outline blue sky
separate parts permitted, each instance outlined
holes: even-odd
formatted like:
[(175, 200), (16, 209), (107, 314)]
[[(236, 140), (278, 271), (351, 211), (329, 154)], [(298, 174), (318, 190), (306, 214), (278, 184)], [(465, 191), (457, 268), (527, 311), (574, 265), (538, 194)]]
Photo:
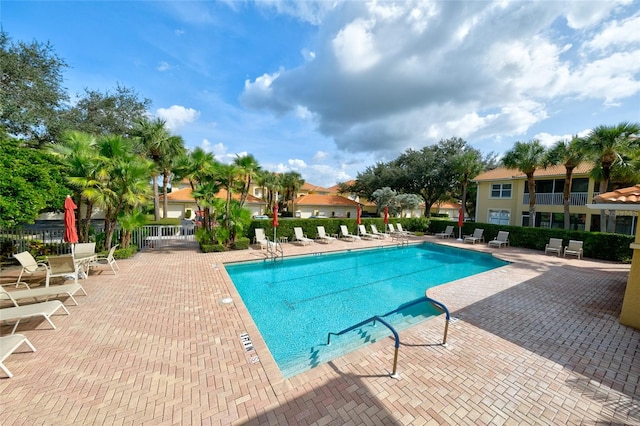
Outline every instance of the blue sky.
[(353, 178), (374, 162), (392, 160), (408, 148), (418, 149), (450, 137), (462, 137), (481, 151), (503, 153), (516, 142), (538, 138), (548, 145), (600, 125), (613, 125), (623, 121), (640, 122), (640, 1), (451, 1), (349, 2), (331, 1), (22, 1), (0, 0), (0, 16), (3, 28), (14, 41), (50, 41), (55, 52), (67, 62), (64, 85), (74, 97), (86, 88), (106, 92), (120, 84), (153, 101), (149, 113), (165, 119), (174, 133), (183, 136), (189, 148), (200, 146), (214, 153), (217, 159), (226, 163), (238, 155), (253, 154), (264, 169), (280, 172), (296, 170), (310, 183), (327, 187)]

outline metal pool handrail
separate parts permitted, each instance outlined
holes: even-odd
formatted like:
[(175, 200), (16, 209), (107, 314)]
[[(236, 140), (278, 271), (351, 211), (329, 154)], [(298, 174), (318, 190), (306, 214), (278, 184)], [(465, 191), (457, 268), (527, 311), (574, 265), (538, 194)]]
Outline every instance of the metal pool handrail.
[(394, 378), (397, 378), (396, 370), (397, 366), (397, 361), (400, 342), (399, 336), (396, 330), (388, 323), (379, 316), (374, 316), (357, 324), (341, 331), (337, 333), (332, 332), (328, 333), (327, 345), (330, 345), (330, 341), (331, 335), (338, 336), (353, 330), (372, 321), (378, 321), (384, 325), (391, 330), (394, 335), (395, 341), (394, 361), (393, 366), (393, 370), (390, 376)]
[(367, 319), (336, 333), (332, 332), (328, 332), (327, 345), (330, 346), (330, 340), (332, 335), (337, 336), (344, 334), (373, 321), (374, 325), (377, 320), (391, 330), (395, 339), (395, 349), (393, 366), (393, 370), (390, 376), (394, 378), (399, 377), (396, 373), (397, 365), (397, 361), (400, 343), (400, 339), (396, 330), (387, 322), (383, 318), (398, 312), (411, 306), (424, 302), (428, 302), (432, 304), (437, 308), (445, 313), (446, 317), (445, 327), (442, 345), (447, 346), (446, 341), (448, 329), (448, 325), (451, 319), (450, 313), (447, 307), (442, 303), (426, 296), (425, 297), (415, 300), (381, 316), (373, 316)]

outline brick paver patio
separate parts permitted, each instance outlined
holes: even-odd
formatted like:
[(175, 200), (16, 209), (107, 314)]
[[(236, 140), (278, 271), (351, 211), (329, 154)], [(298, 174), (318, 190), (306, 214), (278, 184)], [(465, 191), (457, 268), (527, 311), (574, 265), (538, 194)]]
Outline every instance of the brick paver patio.
[[(38, 352), (19, 351), (4, 361), (15, 377), (0, 379), (0, 421), (2, 425), (70, 424), (165, 425), (211, 424), (424, 425), (492, 424), (519, 425), (640, 424), (640, 331), (620, 325), (617, 319), (630, 266), (589, 260), (563, 259), (517, 248), (489, 249), (484, 245), (465, 245), (466, 249), (489, 251), (512, 263), (507, 266), (431, 289), (428, 295), (447, 304), (455, 320), (450, 324), (446, 348), (440, 345), (445, 321), (442, 315), (402, 332), (398, 364), (399, 380), (388, 377), (393, 361), (393, 339), (386, 339), (287, 380), (283, 379), (225, 271), (223, 262), (261, 258), (261, 250), (203, 254), (193, 247), (176, 247), (143, 251), (131, 259), (118, 261), (121, 271), (115, 276), (106, 268), (81, 281), (89, 295), (78, 297), (79, 306), (69, 306), (70, 316), (54, 315), (55, 331), (40, 321), (27, 321), (17, 329), (31, 340)], [(287, 255), (383, 244), (365, 241), (353, 243), (338, 241), (330, 245), (284, 246)], [(255, 349), (246, 352), (239, 336), (248, 333)], [(436, 242), (463, 247), (453, 239)], [(221, 302), (230, 296), (234, 303)]]

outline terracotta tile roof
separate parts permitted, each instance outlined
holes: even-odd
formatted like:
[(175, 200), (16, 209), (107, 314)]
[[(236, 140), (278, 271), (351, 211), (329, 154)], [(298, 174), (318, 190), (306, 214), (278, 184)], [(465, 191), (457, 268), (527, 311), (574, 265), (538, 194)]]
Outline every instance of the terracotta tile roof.
[(623, 188), (613, 191), (601, 194), (593, 198), (595, 203), (602, 203), (625, 204), (640, 204), (640, 184), (631, 187)]
[(443, 202), (439, 204), (434, 204), (431, 209), (438, 209), (436, 208), (445, 209), (452, 209), (459, 210), (461, 206), (459, 203), (449, 202)]
[[(182, 202), (196, 202), (192, 195), (192, 191), (190, 187), (188, 187), (173, 191), (166, 196), (169, 201)], [(250, 204), (266, 204), (266, 202), (250, 194), (248, 194), (246, 202)], [(216, 198), (226, 199), (227, 194), (226, 190), (222, 189), (216, 194)], [(240, 194), (236, 193), (232, 193), (232, 198), (236, 200), (240, 200)], [(160, 195), (160, 199), (164, 199), (162, 195)]]
[(360, 204), (359, 203), (342, 196), (332, 195), (308, 194), (303, 196), (298, 197), (295, 201), (295, 205), (314, 205), (337, 206), (356, 206)]
[[(473, 179), (474, 182), (483, 181), (514, 179), (526, 179), (526, 175), (519, 170), (500, 167), (495, 169), (484, 172), (480, 174)], [(566, 172), (564, 165), (557, 165), (542, 169), (537, 169), (534, 173), (534, 177), (564, 177)], [(588, 174), (593, 168), (593, 164), (589, 163), (582, 163), (573, 170), (573, 174)]]

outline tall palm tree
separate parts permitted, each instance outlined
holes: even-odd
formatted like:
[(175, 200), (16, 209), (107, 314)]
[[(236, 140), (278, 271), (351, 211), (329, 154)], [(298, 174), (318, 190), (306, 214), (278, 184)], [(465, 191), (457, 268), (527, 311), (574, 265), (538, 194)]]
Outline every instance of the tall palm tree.
[(482, 155), (479, 151), (473, 148), (467, 148), (458, 155), (454, 157), (453, 161), (455, 169), (459, 175), (459, 182), (462, 188), (461, 205), (463, 209), (463, 219), (464, 217), (464, 213), (467, 212), (467, 189), (470, 181), (479, 174), (483, 170)]
[(168, 205), (167, 196), (167, 189), (171, 173), (171, 168), (174, 161), (185, 152), (184, 141), (180, 136), (171, 135), (166, 126), (166, 121), (159, 118), (151, 119), (145, 118), (136, 122), (132, 135), (139, 141), (143, 153), (155, 163), (156, 167), (153, 179), (154, 205), (154, 211), (155, 221), (159, 220), (160, 213), (158, 182), (158, 175), (163, 174), (163, 193), (164, 197), (163, 214), (163, 218), (167, 216)]
[[(596, 166), (592, 173), (593, 177), (600, 181), (599, 190), (600, 193), (607, 192), (612, 170), (616, 166), (628, 166), (627, 154), (635, 149), (640, 148), (640, 141), (636, 138), (640, 130), (640, 123), (622, 122), (613, 126), (602, 125), (595, 128), (584, 138), (580, 142), (580, 149), (584, 151), (589, 159), (595, 162)], [(601, 226), (601, 230), (606, 231), (613, 232), (615, 228), (615, 223), (611, 220), (608, 227), (606, 225), (606, 217), (605, 212), (603, 209), (600, 214)]]
[(54, 143), (49, 145), (49, 151), (58, 156), (62, 157), (68, 166), (70, 183), (75, 186), (77, 190), (73, 197), (77, 206), (81, 206), (84, 200), (86, 204), (85, 218), (81, 218), (81, 209), (78, 213), (79, 218), (78, 222), (80, 230), (78, 239), (82, 242), (88, 242), (91, 218), (93, 205), (91, 201), (82, 196), (82, 190), (96, 184), (96, 176), (99, 159), (96, 152), (96, 140), (94, 136), (84, 132), (74, 131), (68, 131), (63, 134), (59, 143)]
[(558, 140), (555, 144), (545, 155), (544, 163), (550, 165), (562, 164), (565, 168), (565, 179), (563, 193), (564, 229), (570, 229), (570, 200), (573, 170), (584, 160), (585, 156), (584, 152), (580, 149), (578, 136), (576, 135), (570, 141), (564, 140)]
[(257, 181), (259, 185), (263, 188), (263, 192), (262, 197), (267, 203), (267, 210), (272, 211), (275, 203), (277, 202), (277, 195), (280, 189), (279, 180), (278, 176), (274, 173), (269, 171), (261, 171), (258, 175)]
[[(217, 166), (216, 180), (219, 182), (221, 187), (226, 189), (227, 193), (226, 197), (225, 216), (224, 225), (225, 223), (225, 228), (231, 231), (231, 219), (230, 215), (231, 207), (231, 201), (232, 193), (238, 181), (240, 173), (238, 167), (232, 164), (225, 164), (219, 163)], [(233, 242), (235, 235), (231, 232), (229, 242)]]
[(304, 184), (305, 182), (300, 173), (293, 171), (289, 171), (280, 176), (280, 183), (285, 193), (284, 200), (286, 204), (290, 199), (291, 203), (291, 211), (295, 216), (295, 199), (299, 190)]
[(241, 193), (240, 204), (240, 208), (244, 207), (252, 183), (260, 171), (261, 170), (259, 164), (253, 155), (249, 154), (244, 156), (237, 156), (234, 160), (234, 164), (238, 169), (241, 175), (239, 183), (239, 188)]
[(529, 224), (531, 227), (535, 227), (535, 187), (534, 174), (537, 168), (543, 167), (544, 161), (545, 148), (539, 140), (532, 140), (528, 142), (516, 142), (513, 148), (505, 153), (502, 159), (503, 165), (508, 168), (518, 169), (527, 176), (528, 187), (530, 196), (529, 203), (529, 215), (530, 219)]

